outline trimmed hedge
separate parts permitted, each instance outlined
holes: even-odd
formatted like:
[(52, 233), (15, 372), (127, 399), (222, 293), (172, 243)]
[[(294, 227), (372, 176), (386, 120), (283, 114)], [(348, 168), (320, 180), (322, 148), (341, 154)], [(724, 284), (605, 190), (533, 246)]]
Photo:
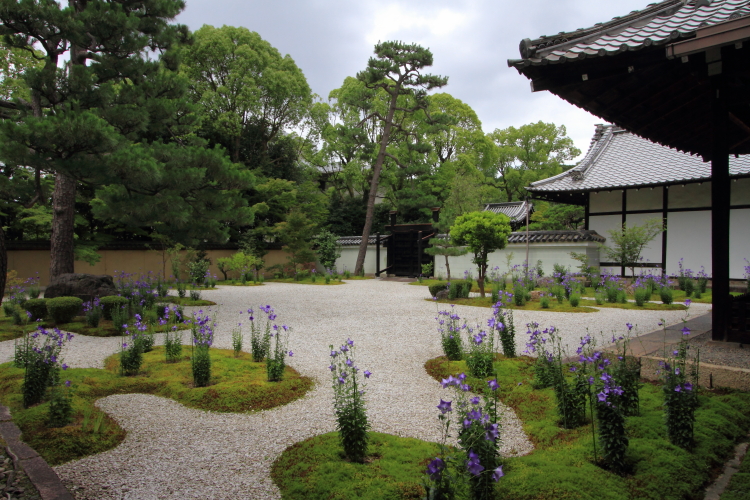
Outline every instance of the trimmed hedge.
[(44, 319), (47, 315), (47, 299), (40, 298), (36, 299), (31, 299), (27, 300), (24, 304), (24, 309), (31, 314), (31, 321), (35, 321), (40, 319)]
[(469, 298), (469, 294), (473, 285), (473, 282), (468, 280), (455, 280), (450, 282), (449, 299), (460, 298)]
[(70, 323), (78, 314), (81, 308), (83, 302), (82, 299), (75, 297), (56, 297), (58, 298), (46, 299), (47, 311), (49, 315), (56, 324), (61, 324)]
[(103, 314), (104, 319), (108, 320), (112, 320), (112, 310), (115, 308), (120, 308), (125, 305), (127, 305), (129, 301), (127, 298), (120, 296), (106, 296), (100, 298), (100, 304), (102, 308)]
[(431, 297), (436, 297), (439, 292), (443, 290), (447, 290), (448, 286), (448, 283), (443, 281), (429, 286), (429, 292)]

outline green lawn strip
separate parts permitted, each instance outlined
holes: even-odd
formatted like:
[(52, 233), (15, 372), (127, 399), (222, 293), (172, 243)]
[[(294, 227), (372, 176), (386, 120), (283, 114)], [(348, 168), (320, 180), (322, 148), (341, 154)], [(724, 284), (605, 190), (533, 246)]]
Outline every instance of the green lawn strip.
[(216, 302), (211, 301), (202, 299), (197, 300), (193, 300), (189, 297), (182, 297), (169, 295), (165, 297), (160, 297), (158, 300), (159, 303), (165, 302), (189, 307), (194, 306), (211, 306), (216, 305)]
[(643, 306), (638, 306), (635, 302), (619, 303), (613, 303), (605, 302), (601, 304), (597, 304), (595, 300), (581, 299), (580, 304), (587, 306), (602, 308), (614, 308), (638, 310), (686, 310), (687, 308), (683, 303), (663, 304), (661, 303), (645, 302)]
[[(626, 424), (630, 443), (628, 454), (630, 473), (621, 478), (593, 464), (591, 426), (570, 430), (559, 428), (553, 389), (536, 390), (531, 387), (532, 361), (528, 358), (505, 359), (500, 357), (495, 364), (501, 389), (501, 399), (515, 410), (536, 449), (531, 455), (504, 459), (506, 476), (499, 483), (498, 498), (530, 499), (562, 498), (651, 499), (679, 499), (700, 497), (705, 484), (710, 480), (710, 471), (721, 466), (733, 450), (736, 440), (747, 434), (750, 424), (746, 416), (750, 410), (750, 394), (730, 391), (724, 394), (706, 393), (700, 396), (700, 407), (696, 412), (695, 434), (698, 446), (691, 453), (671, 445), (666, 438), (663, 417), (661, 387), (647, 383), (641, 390), (641, 416), (627, 418)], [(429, 374), (439, 380), (451, 374), (466, 372), (465, 362), (451, 362), (442, 357), (427, 362), (425, 366)], [(485, 382), (469, 378), (469, 385), (482, 386)]]
[(750, 453), (746, 453), (741, 464), (739, 471), (734, 474), (731, 479), (724, 492), (721, 496), (721, 500), (750, 500)]
[[(61, 330), (83, 335), (101, 337), (121, 336), (114, 327), (112, 321), (101, 319), (98, 327), (92, 327), (87, 324), (84, 317), (77, 317), (75, 322), (58, 325), (56, 326)], [(48, 330), (56, 327), (55, 323), (49, 320), (36, 323), (29, 322), (27, 325), (13, 325), (11, 318), (2, 317), (0, 320), (0, 341), (17, 339), (22, 337), (24, 332), (30, 333), (36, 329), (40, 325)], [(157, 325), (154, 326), (154, 333), (163, 333), (171, 329), (171, 325)], [(188, 327), (180, 324), (180, 330)]]
[[(303, 396), (315, 384), (311, 378), (301, 376), (294, 370), (287, 366), (283, 382), (267, 383), (265, 363), (253, 363), (249, 354), (243, 353), (236, 359), (231, 350), (211, 349), (212, 371), (212, 383), (206, 388), (193, 388), (188, 345), (183, 347), (184, 358), (176, 363), (166, 364), (163, 347), (158, 346), (145, 355), (139, 376), (125, 377), (119, 376), (119, 353), (107, 358), (104, 369), (69, 369), (63, 372), (64, 380), (71, 380), (75, 418), (74, 423), (63, 428), (51, 429), (46, 427), (48, 402), (23, 410), (21, 388), (25, 372), (9, 363), (0, 365), (0, 400), (11, 409), (14, 420), (23, 432), (22, 439), (53, 466), (78, 458), (112, 449), (124, 439), (125, 433), (115, 421), (105, 416), (103, 426), (97, 434), (92, 431), (92, 423), (100, 412), (93, 404), (97, 399), (114, 394), (142, 393), (171, 398), (188, 407), (219, 412), (247, 412), (267, 409), (286, 404)], [(91, 415), (84, 429), (83, 418), (88, 411)]]
[(421, 500), (426, 495), (422, 480), (428, 461), (438, 453), (438, 445), (416, 439), (396, 437), (392, 435), (369, 432), (369, 459), (363, 464), (349, 462), (344, 457), (337, 433), (329, 433), (313, 437), (287, 448), (272, 466), (271, 475), (274, 481), (281, 490), (283, 499), (317, 500), (339, 499), (344, 500), (391, 500), (406, 499)]
[[(560, 304), (556, 301), (550, 301), (550, 307), (545, 309), (541, 307), (540, 301), (529, 301), (523, 306), (517, 306), (510, 304), (505, 307), (516, 310), (522, 310), (552, 312), (592, 313), (597, 312), (595, 308), (580, 305), (577, 307), (573, 307), (568, 303)], [(446, 304), (464, 305), (469, 306), (491, 308), (494, 304), (489, 295), (484, 298), (479, 297), (471, 298), (461, 298), (438, 300), (437, 303)], [(426, 301), (435, 302), (433, 299), (425, 299)]]
[(247, 281), (243, 284), (240, 280), (222, 280), (217, 282), (217, 285), (228, 286), (261, 286), (264, 284), (261, 282), (257, 282)]

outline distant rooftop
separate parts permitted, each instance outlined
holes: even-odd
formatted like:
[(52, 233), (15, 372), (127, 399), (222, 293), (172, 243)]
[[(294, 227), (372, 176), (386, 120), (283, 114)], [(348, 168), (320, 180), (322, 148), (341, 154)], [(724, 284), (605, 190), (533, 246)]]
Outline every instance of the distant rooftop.
[[(493, 203), (486, 204), (484, 210), (495, 213), (501, 213), (509, 217), (510, 220), (513, 225), (521, 224), (525, 224), (527, 205), (527, 201), (519, 201), (517, 202)], [(530, 212), (533, 212), (533, 204), (528, 204)]]
[[(587, 191), (621, 188), (666, 185), (682, 182), (711, 180), (711, 166), (699, 157), (651, 142), (613, 125), (601, 125), (596, 125), (596, 130), (589, 149), (584, 158), (572, 169), (552, 177), (532, 183), (527, 189), (533, 193)], [(742, 155), (736, 158), (731, 156), (729, 162), (731, 176), (750, 176), (750, 155)]]

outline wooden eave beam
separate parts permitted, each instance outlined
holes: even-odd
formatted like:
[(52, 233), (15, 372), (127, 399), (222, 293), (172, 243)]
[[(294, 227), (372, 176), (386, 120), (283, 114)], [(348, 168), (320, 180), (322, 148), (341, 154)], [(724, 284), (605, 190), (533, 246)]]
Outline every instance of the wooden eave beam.
[(705, 51), (709, 49), (722, 47), (746, 40), (750, 39), (750, 17), (743, 17), (741, 18), (724, 22), (703, 28), (697, 30), (695, 38), (671, 44), (666, 47), (666, 54), (669, 59), (686, 56)]

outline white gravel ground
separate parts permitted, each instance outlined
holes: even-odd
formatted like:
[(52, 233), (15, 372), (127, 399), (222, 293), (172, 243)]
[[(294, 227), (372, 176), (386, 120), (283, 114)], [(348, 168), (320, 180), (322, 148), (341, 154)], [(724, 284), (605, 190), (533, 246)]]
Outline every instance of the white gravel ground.
[[(398, 282), (351, 281), (339, 286), (317, 286), (269, 283), (261, 287), (224, 287), (203, 293), (203, 297), (217, 302), (219, 327), (215, 337), (215, 347), (231, 348), (231, 329), (240, 319), (239, 311), (270, 303), (279, 315), (276, 321), (293, 327), (289, 345), (295, 354), (288, 364), (317, 381), (316, 387), (304, 398), (286, 406), (253, 414), (223, 414), (189, 409), (169, 399), (137, 394), (109, 396), (97, 404), (129, 431), (125, 441), (113, 450), (54, 468), (77, 499), (259, 499), (281, 497), (269, 474), (271, 464), (287, 446), (315, 435), (335, 430), (328, 366), (328, 345), (339, 345), (350, 336), (357, 344), (357, 363), (373, 373), (367, 389), (367, 411), (374, 431), (435, 441), (440, 438), (436, 406), (440, 399), (452, 396), (425, 373), (423, 366), (427, 360), (442, 354), (435, 324), (436, 304), (424, 300), (427, 289)], [(627, 330), (625, 323), (633, 323), (641, 334), (655, 329), (662, 318), (669, 324), (681, 321), (685, 312), (603, 309), (594, 314), (515, 311), (518, 352), (523, 351), (526, 340), (524, 325), (530, 321), (557, 327), (569, 345), (574, 346), (587, 331), (604, 343)], [(76, 336), (64, 353), (64, 360), (72, 367), (101, 367), (105, 358), (118, 350), (119, 339)], [(531, 446), (512, 411), (506, 412), (503, 422), (502, 451), (505, 455), (529, 453)], [(490, 309), (457, 306), (457, 313), (469, 321), (486, 323)], [(0, 343), (0, 363), (12, 359), (13, 341)], [(702, 313), (711, 306), (694, 304), (691, 314)]]

